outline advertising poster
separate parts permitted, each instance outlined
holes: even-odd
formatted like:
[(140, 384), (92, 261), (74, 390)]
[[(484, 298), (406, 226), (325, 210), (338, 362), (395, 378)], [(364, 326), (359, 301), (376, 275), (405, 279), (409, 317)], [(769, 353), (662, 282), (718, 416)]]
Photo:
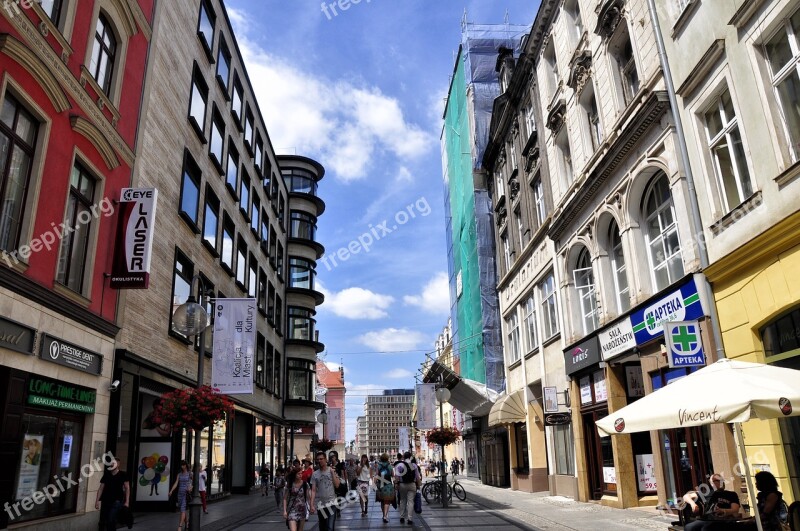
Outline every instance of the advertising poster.
[(172, 429), (170, 425), (165, 423), (160, 423), (155, 421), (155, 408), (161, 403), (161, 397), (145, 393), (141, 393), (140, 410), (140, 417), (142, 420), (140, 427), (140, 437), (155, 437), (160, 438), (171, 437)]
[(603, 476), (605, 484), (616, 484), (616, 471), (615, 467), (603, 467)]
[(214, 341), (212, 365), (212, 387), (217, 388), (221, 394), (253, 394), (253, 379), (254, 355), (256, 339), (256, 300), (251, 298), (245, 299), (221, 298), (215, 301)]
[(145, 501), (168, 501), (169, 497), (168, 492), (170, 488), (169, 480), (170, 476), (170, 462), (171, 442), (142, 442), (139, 446), (139, 462), (135, 477), (136, 485), (136, 500), (140, 502)]
[(15, 499), (19, 500), (26, 497), (30, 496), (33, 492), (38, 490), (38, 479), (43, 448), (44, 435), (25, 434), (22, 446), (22, 452), (19, 477)]
[(116, 246), (110, 284), (111, 288), (118, 289), (148, 289), (154, 224), (157, 198), (157, 190), (152, 188), (144, 189), (122, 188), (119, 206), (119, 223), (117, 231)]
[(341, 431), (341, 408), (330, 408), (328, 411), (328, 418), (326, 426), (327, 438), (333, 441), (337, 441), (344, 440)]
[(581, 403), (583, 405), (592, 403), (592, 397), (590, 377), (587, 376), (579, 380)]
[(628, 397), (643, 397), (645, 394), (644, 381), (641, 366), (626, 366), (627, 385)]
[(594, 393), (596, 402), (607, 401), (607, 391), (605, 378), (605, 374), (603, 371), (599, 371), (594, 374)]
[(417, 428), (421, 430), (428, 430), (436, 427), (435, 406), (436, 402), (435, 393), (436, 384), (416, 384), (416, 390), (417, 412)]
[(638, 488), (640, 492), (657, 492), (657, 485), (653, 458), (653, 454), (640, 454), (635, 456), (637, 472)]
[(543, 387), (544, 399), (544, 413), (554, 413), (558, 412), (557, 391), (557, 387)]

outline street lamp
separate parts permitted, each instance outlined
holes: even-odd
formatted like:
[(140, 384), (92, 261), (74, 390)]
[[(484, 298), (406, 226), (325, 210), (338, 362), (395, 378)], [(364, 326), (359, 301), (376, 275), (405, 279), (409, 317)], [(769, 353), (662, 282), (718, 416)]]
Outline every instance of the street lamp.
[[(448, 508), (447, 483), (447, 464), (444, 451), (444, 444), (441, 444), (441, 451), (442, 473), (441, 498), (442, 496), (442, 508)], [(442, 384), (440, 387), (436, 389), (435, 394), (436, 398), (439, 403), (440, 423), (442, 428), (444, 428), (443, 407), (443, 403), (448, 402), (452, 393)]]
[[(198, 294), (202, 299), (207, 296), (205, 287), (201, 277), (194, 275), (190, 287), (190, 293), (186, 302), (178, 307), (173, 314), (172, 326), (175, 331), (186, 336), (199, 336), (199, 350), (196, 388), (200, 388), (203, 384), (204, 376), (205, 340), (205, 331), (209, 324), (208, 313), (202, 305), (198, 303), (193, 294), (192, 286), (196, 278), (198, 282)], [(192, 465), (193, 475), (193, 496), (190, 505), (190, 530), (195, 531), (200, 531), (200, 518), (201, 502), (199, 494), (199, 471), (195, 471)], [(195, 461), (198, 465), (201, 449), (201, 440), (202, 430), (195, 429), (194, 449), (193, 456)]]

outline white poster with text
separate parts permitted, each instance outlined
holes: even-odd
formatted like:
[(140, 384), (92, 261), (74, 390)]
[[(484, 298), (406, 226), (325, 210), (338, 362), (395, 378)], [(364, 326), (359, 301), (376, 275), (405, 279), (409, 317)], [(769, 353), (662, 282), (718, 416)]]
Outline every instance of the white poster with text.
[(221, 394), (253, 394), (253, 365), (256, 337), (256, 313), (257, 307), (255, 299), (239, 299), (219, 298), (214, 305), (215, 316), (213, 332), (212, 387), (217, 388)]
[(437, 427), (436, 423), (435, 408), (436, 401), (435, 394), (436, 384), (416, 384), (416, 390), (417, 412), (417, 428), (421, 430), (428, 430)]

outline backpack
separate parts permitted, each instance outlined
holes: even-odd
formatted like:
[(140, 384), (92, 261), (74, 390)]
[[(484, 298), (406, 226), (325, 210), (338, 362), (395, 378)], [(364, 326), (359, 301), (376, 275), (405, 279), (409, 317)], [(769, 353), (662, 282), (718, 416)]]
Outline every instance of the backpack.
[(402, 477), (401, 482), (407, 484), (414, 483), (416, 480), (416, 465), (407, 463), (404, 463), (405, 471)]

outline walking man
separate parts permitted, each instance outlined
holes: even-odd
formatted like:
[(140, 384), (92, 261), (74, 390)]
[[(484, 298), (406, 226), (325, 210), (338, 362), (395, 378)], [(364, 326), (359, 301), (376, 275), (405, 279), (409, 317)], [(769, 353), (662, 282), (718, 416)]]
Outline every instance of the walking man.
[(122, 507), (129, 507), (130, 485), (127, 473), (120, 470), (121, 460), (116, 457), (114, 461), (109, 465), (101, 480), (100, 487), (97, 493), (95, 508), (100, 510), (100, 521), (106, 531), (116, 531), (116, 522), (117, 514)]
[(407, 521), (408, 525), (413, 525), (412, 521), (412, 517), (414, 513), (414, 500), (417, 490), (421, 484), (421, 477), (419, 469), (417, 465), (411, 462), (412, 453), (408, 451), (403, 454), (404, 460), (399, 462), (395, 467), (395, 476), (400, 478), (398, 487), (399, 497), (400, 523), (402, 524)]
[(311, 477), (310, 513), (318, 513), (319, 521), (319, 531), (334, 531), (336, 516), (336, 509), (335, 505), (336, 499), (335, 489), (340, 486), (340, 479), (334, 470), (328, 466), (327, 459), (324, 452), (318, 452), (315, 456), (320, 469), (314, 471)]

